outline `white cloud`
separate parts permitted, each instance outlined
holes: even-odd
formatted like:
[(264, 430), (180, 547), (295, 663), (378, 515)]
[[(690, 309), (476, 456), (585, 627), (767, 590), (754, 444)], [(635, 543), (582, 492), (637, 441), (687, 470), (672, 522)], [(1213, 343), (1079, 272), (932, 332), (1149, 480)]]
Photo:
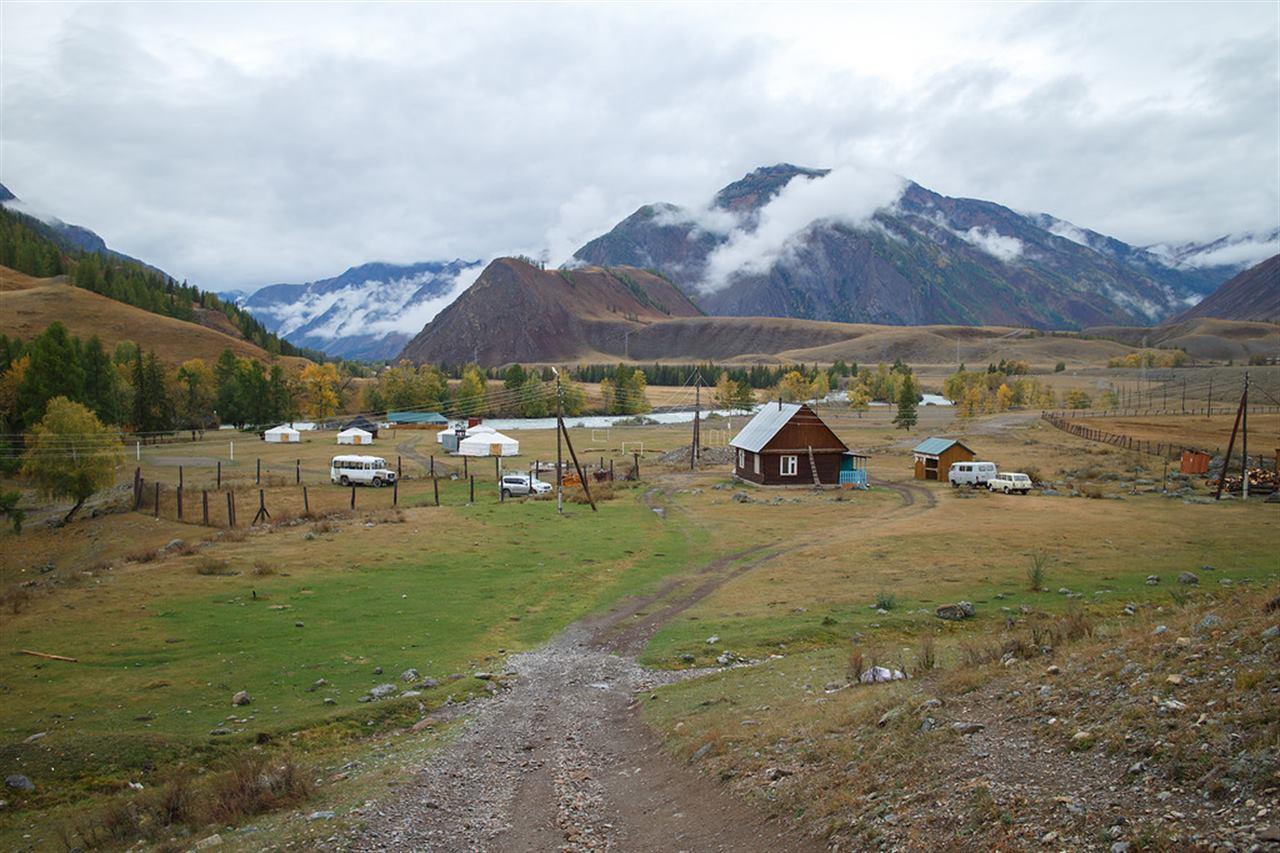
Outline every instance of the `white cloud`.
[(524, 246), (556, 257), (590, 228), (599, 233), (642, 204), (665, 200), (690, 207), (756, 166), (784, 161), (814, 166), (865, 161), (946, 194), (992, 199), (1020, 210), (1045, 210), (1134, 244), (1204, 242), (1226, 233), (1273, 230), (1280, 201), (1279, 17), (1273, 4), (966, 4), (932, 7), (926, 17), (912, 4), (746, 4), (728, 15), (716, 4), (289, 4), (5, 3), (0, 39), (4, 133), (0, 140), (0, 180), (30, 204), (101, 233), (111, 246), (208, 288), (225, 289), (322, 278), (362, 260), (412, 261), (495, 256)]
[(1195, 268), (1200, 268), (1220, 265), (1237, 266), (1252, 266), (1275, 255), (1280, 252), (1280, 240), (1262, 240), (1250, 239), (1191, 255), (1182, 260), (1183, 265)]
[(1019, 258), (1024, 250), (1024, 244), (1017, 238), (1002, 235), (993, 228), (973, 227), (964, 232), (955, 232), (961, 238), (1000, 260), (1009, 263)]
[(1068, 222), (1061, 220), (1054, 220), (1048, 229), (1050, 233), (1086, 247), (1090, 247), (1088, 236), (1083, 230)]
[(803, 233), (815, 222), (837, 222), (856, 227), (867, 224), (875, 212), (896, 203), (907, 184), (903, 178), (878, 169), (846, 166), (834, 169), (824, 177), (811, 179), (802, 175), (794, 178), (760, 211), (755, 228), (740, 226), (729, 233), (728, 239), (708, 256), (703, 280), (698, 287), (704, 292), (713, 292), (727, 286), (736, 275), (762, 273), (771, 268)]
[(733, 212), (709, 205), (697, 206), (688, 208), (667, 204), (663, 204), (657, 207), (653, 219), (654, 223), (661, 226), (674, 225), (694, 225), (694, 230), (689, 234), (689, 239), (696, 239), (699, 231), (724, 236), (728, 235), (742, 224), (741, 219)]

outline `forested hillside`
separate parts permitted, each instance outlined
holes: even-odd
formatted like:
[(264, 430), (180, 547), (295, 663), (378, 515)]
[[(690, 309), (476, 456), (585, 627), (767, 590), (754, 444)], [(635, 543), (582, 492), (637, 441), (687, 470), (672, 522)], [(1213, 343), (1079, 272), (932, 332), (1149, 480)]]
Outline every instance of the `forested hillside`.
[(273, 354), (297, 356), (319, 361), (325, 358), (322, 353), (293, 345), (271, 333), (254, 317), (233, 304), (222, 301), (214, 294), (175, 280), (162, 272), (137, 261), (109, 252), (86, 251), (60, 238), (57, 232), (33, 217), (0, 206), (0, 265), (40, 278), (64, 275), (74, 285), (150, 312), (193, 322), (197, 321), (196, 307), (220, 311), (245, 339)]

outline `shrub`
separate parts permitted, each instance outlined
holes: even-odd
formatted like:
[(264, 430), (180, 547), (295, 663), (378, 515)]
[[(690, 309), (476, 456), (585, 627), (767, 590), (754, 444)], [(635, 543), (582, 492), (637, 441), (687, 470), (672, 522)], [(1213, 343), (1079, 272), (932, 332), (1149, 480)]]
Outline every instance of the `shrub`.
[(1055, 364), (1054, 371), (1056, 373), (1064, 372), (1066, 370), (1066, 366), (1064, 362), (1060, 361)]
[(879, 591), (875, 597), (875, 603), (877, 608), (888, 611), (896, 608), (896, 596), (885, 591)]
[(1031, 564), (1027, 570), (1027, 574), (1030, 590), (1038, 592), (1044, 590), (1045, 572), (1048, 561), (1047, 555), (1041, 552), (1032, 553)]
[(195, 563), (195, 572), (200, 575), (205, 576), (223, 576), (233, 574), (229, 569), (225, 560), (220, 560), (210, 557), (203, 557)]
[(235, 823), (242, 819), (297, 802), (311, 795), (312, 783), (291, 755), (287, 754), (274, 759), (261, 755), (247, 755), (238, 759), (226, 770), (211, 780), (206, 801), (210, 820), (219, 823)]
[(0, 598), (0, 606), (11, 610), (12, 614), (17, 615), (23, 612), (28, 606), (32, 597), (29, 590), (21, 587), (14, 587), (3, 594)]
[(254, 560), (252, 574), (256, 576), (266, 576), (276, 574), (277, 570), (275, 566), (262, 559)]
[(931, 635), (926, 635), (922, 640), (916, 656), (916, 668), (918, 672), (926, 672), (935, 668), (936, 664), (935, 638)]
[(160, 553), (157, 549), (139, 549), (126, 554), (124, 558), (127, 562), (147, 563), (157, 559)]

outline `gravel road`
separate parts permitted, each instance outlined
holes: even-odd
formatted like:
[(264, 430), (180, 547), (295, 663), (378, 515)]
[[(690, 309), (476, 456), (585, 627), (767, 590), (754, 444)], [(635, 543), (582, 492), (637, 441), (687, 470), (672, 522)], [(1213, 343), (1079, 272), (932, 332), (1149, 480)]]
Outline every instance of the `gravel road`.
[(578, 622), (542, 648), (510, 657), (503, 680), (511, 686), (473, 709), (461, 732), (388, 801), (373, 806), (367, 824), (342, 846), (360, 850), (506, 851), (587, 850), (645, 851), (814, 850), (822, 849), (781, 823), (772, 821), (663, 749), (658, 738), (640, 719), (639, 708), (654, 687), (691, 673), (655, 672), (639, 666), (634, 659), (660, 625), (726, 581), (778, 555), (754, 550), (716, 560), (689, 577), (669, 581), (650, 596), (626, 602), (607, 614)]

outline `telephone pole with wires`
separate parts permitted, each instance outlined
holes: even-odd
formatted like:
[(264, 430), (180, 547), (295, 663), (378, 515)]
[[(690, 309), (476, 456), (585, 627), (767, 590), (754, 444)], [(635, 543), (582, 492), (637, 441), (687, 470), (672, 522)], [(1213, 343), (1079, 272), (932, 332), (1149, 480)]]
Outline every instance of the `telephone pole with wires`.
[(557, 440), (556, 453), (556, 491), (557, 513), (563, 517), (562, 452), (561, 436), (563, 391), (559, 371), (553, 366), (552, 370), (556, 381), (556, 436)]
[(692, 438), (690, 462), (690, 471), (695, 470), (700, 456), (700, 390), (702, 382), (700, 368), (696, 374), (695, 385), (695, 409), (692, 430)]

